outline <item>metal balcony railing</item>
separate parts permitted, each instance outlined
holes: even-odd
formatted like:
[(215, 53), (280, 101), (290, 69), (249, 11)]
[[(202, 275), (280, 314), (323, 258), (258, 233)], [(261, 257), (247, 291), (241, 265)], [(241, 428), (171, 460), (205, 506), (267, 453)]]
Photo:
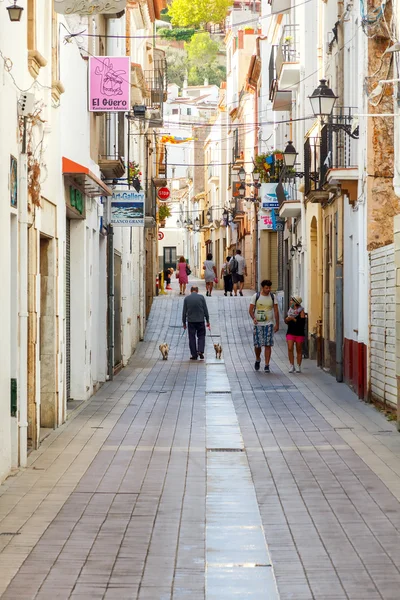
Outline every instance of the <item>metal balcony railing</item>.
[(299, 46), (299, 25), (286, 25), (283, 29), (283, 33), (276, 51), (276, 72), (279, 79), (282, 68), (284, 63), (298, 63), (300, 59)]
[(328, 168), (344, 169), (357, 167), (357, 149), (358, 133), (357, 128), (353, 133), (351, 128), (354, 110), (350, 107), (339, 107), (334, 110), (334, 114), (330, 116), (327, 123), (323, 128), (327, 133), (327, 155), (326, 160)]
[(145, 100), (146, 106), (153, 109), (163, 110), (163, 105), (166, 99), (167, 87), (167, 70), (166, 59), (156, 60), (153, 63), (153, 68), (149, 70), (144, 70), (144, 77), (146, 82), (147, 94)]
[(318, 191), (322, 189), (328, 169), (328, 137), (326, 127), (324, 127), (321, 132), (321, 136), (319, 137), (307, 138), (304, 147), (304, 179), (305, 195), (307, 195), (311, 192)]
[(277, 86), (276, 85), (276, 60), (277, 50), (278, 46), (275, 45), (271, 47), (271, 51), (269, 65), (269, 98), (272, 102)]

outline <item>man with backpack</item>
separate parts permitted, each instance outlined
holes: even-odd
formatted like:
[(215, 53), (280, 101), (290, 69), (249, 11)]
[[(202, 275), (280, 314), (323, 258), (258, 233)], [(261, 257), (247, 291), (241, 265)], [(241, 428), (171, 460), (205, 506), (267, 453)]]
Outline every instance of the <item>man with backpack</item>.
[(235, 256), (233, 256), (229, 263), (229, 270), (232, 276), (233, 284), (233, 288), (235, 296), (237, 296), (237, 288), (239, 283), (239, 296), (244, 296), (242, 291), (244, 286), (244, 276), (247, 276), (247, 267), (245, 259), (241, 255), (241, 251), (242, 250), (238, 249)]
[(264, 279), (261, 283), (261, 292), (256, 293), (252, 298), (249, 309), (249, 314), (254, 324), (253, 336), (256, 359), (255, 364), (255, 370), (260, 371), (261, 350), (263, 346), (265, 349), (265, 362), (264, 373), (270, 373), (270, 362), (272, 346), (274, 345), (274, 335), (279, 329), (279, 313), (277, 300), (275, 296), (271, 291), (272, 282)]

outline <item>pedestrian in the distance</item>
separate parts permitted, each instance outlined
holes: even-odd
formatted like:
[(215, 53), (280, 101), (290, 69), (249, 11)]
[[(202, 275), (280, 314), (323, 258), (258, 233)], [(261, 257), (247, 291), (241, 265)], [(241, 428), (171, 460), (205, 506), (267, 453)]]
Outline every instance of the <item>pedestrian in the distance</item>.
[(166, 280), (166, 288), (167, 290), (171, 290), (172, 289), (171, 284), (171, 278), (173, 273), (173, 269), (172, 268), (169, 268), (164, 272), (164, 276)]
[(272, 282), (264, 279), (261, 283), (261, 291), (252, 297), (249, 309), (249, 314), (254, 324), (253, 337), (256, 358), (255, 365), (255, 370), (259, 372), (260, 368), (261, 354), (262, 347), (265, 347), (265, 363), (264, 372), (270, 373), (270, 362), (272, 346), (274, 345), (274, 335), (279, 329), (279, 313), (277, 299), (271, 291)]
[[(292, 373), (296, 372), (301, 374), (301, 369), (303, 350), (302, 350), (305, 337), (305, 314), (304, 309), (302, 306), (302, 298), (297, 296), (292, 296), (289, 309), (285, 321), (288, 326), (286, 338), (287, 342), (289, 362), (290, 363), (289, 372)], [(294, 344), (296, 347), (297, 365), (294, 364)]]
[(244, 277), (247, 276), (247, 266), (244, 257), (242, 257), (240, 249), (237, 249), (235, 256), (231, 260), (229, 266), (232, 277), (233, 283), (233, 288), (235, 296), (237, 296), (238, 286), (239, 284), (239, 295), (243, 296), (244, 281)]
[(205, 320), (208, 328), (210, 327), (208, 307), (203, 295), (198, 295), (198, 286), (192, 286), (190, 295), (185, 298), (183, 305), (182, 320), (184, 329), (188, 328), (189, 346), (191, 355), (190, 360), (204, 359), (204, 355), (206, 331)]
[(177, 265), (177, 274), (179, 282), (180, 290), (180, 295), (185, 295), (186, 290), (186, 286), (188, 283), (188, 271), (191, 268), (187, 264), (185, 258), (181, 256)]
[(233, 284), (232, 280), (232, 276), (229, 270), (229, 263), (232, 257), (228, 256), (226, 258), (226, 262), (222, 265), (221, 274), (221, 279), (223, 276), (224, 284), (224, 294), (226, 297), (229, 292), (231, 297), (232, 296)]
[(217, 272), (215, 264), (213, 260), (213, 257), (211, 253), (207, 253), (207, 258), (204, 262), (203, 267), (206, 285), (206, 296), (211, 296), (213, 288), (214, 281), (217, 280)]

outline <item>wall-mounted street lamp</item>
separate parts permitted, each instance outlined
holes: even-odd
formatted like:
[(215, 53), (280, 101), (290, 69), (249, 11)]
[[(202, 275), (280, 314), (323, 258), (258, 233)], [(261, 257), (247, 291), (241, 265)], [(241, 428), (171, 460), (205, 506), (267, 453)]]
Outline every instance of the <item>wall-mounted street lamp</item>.
[(194, 225), (195, 231), (199, 231), (200, 229), (200, 221), (199, 217), (196, 217), (194, 221)]
[(296, 160), (298, 154), (294, 146), (292, 141), (289, 141), (283, 153), (285, 166), (289, 168), (294, 168), (294, 167)]
[(331, 88), (329, 88), (325, 79), (321, 79), (320, 84), (313, 92), (309, 98), (313, 112), (316, 117), (328, 117), (328, 122), (323, 121), (323, 125), (327, 127), (332, 131), (343, 131), (348, 135), (354, 139), (359, 139), (359, 131), (358, 126), (354, 129), (351, 123), (340, 123), (336, 122), (334, 123), (329, 121), (329, 117), (331, 117), (338, 96), (335, 95)]
[(241, 198), (243, 198), (246, 194), (246, 187), (245, 183), (241, 183), (241, 184), (238, 188), (238, 193)]
[(182, 227), (182, 223), (179, 218), (176, 223), (177, 228), (181, 228)]
[(300, 239), (297, 244), (298, 245), (292, 245), (290, 252), (292, 258), (294, 258), (294, 257), (297, 251), (300, 254), (302, 250), (302, 244)]
[(242, 166), (241, 168), (238, 172), (238, 176), (241, 183), (244, 183), (246, 179), (246, 172), (244, 168)]
[(14, 0), (14, 5), (10, 6), (7, 6), (6, 8), (8, 12), (10, 21), (13, 22), (19, 22), (21, 19), (22, 13), (24, 9), (16, 4), (16, 0)]
[(210, 224), (212, 220), (212, 214), (210, 209), (209, 209), (206, 214), (206, 215), (207, 220)]

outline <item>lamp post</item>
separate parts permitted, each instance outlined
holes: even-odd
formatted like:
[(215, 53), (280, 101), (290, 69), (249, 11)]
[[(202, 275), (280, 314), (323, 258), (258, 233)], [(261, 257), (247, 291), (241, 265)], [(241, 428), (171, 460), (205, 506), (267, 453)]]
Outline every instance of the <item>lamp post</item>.
[(238, 176), (241, 183), (244, 183), (246, 179), (246, 172), (244, 168), (242, 166), (241, 168), (238, 172)]
[(294, 146), (292, 141), (289, 141), (285, 149), (283, 154), (284, 158), (285, 167), (290, 168), (294, 168), (294, 167), (296, 160), (298, 154)]
[[(335, 95), (331, 88), (329, 88), (325, 79), (321, 79), (320, 84), (313, 92), (309, 98), (314, 115), (321, 118), (326, 117), (328, 118), (328, 122), (322, 120), (322, 124), (334, 132), (343, 131), (348, 135), (354, 139), (359, 139), (359, 130), (358, 126), (353, 129), (351, 122), (349, 123), (337, 122), (333, 123), (331, 117), (338, 96)], [(349, 116), (350, 121), (352, 120), (350, 114)]]
[(326, 79), (321, 79), (320, 84), (313, 92), (309, 97), (311, 105), (313, 112), (316, 117), (321, 116), (330, 116), (332, 113), (335, 104), (338, 97), (334, 93), (328, 86)]
[(22, 13), (24, 9), (16, 4), (16, 0), (14, 0), (14, 5), (10, 6), (7, 6), (6, 8), (8, 12), (10, 21), (13, 22), (19, 22), (21, 19)]

